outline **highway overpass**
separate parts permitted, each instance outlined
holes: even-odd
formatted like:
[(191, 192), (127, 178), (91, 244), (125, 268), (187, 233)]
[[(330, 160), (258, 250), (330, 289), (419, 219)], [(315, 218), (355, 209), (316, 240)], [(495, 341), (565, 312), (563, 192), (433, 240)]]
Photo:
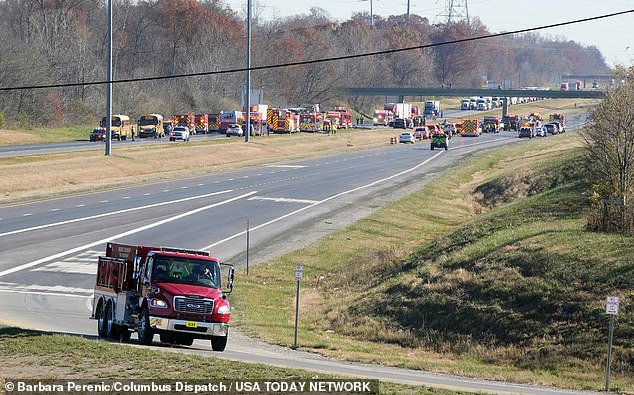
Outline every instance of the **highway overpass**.
[(388, 87), (359, 87), (357, 88), (344, 88), (345, 93), (351, 96), (395, 96), (403, 99), (408, 96), (441, 97), (469, 97), (473, 96), (524, 97), (565, 98), (602, 98), (605, 92), (598, 90), (563, 91), (557, 90), (531, 90), (509, 89), (459, 89), (437, 88), (410, 88)]

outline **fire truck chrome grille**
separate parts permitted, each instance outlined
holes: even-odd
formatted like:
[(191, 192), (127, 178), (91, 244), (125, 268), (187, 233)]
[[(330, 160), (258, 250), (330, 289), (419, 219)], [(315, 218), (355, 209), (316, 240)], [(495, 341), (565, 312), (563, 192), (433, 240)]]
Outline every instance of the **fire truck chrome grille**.
[(179, 296), (174, 298), (174, 311), (193, 313), (200, 314), (212, 314), (214, 305), (214, 301), (211, 299), (204, 299)]

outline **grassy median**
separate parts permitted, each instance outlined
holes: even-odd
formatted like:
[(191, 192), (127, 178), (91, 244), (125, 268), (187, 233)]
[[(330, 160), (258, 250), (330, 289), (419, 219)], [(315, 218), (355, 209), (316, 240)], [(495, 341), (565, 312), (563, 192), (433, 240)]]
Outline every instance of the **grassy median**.
[(571, 133), (486, 152), (448, 171), (422, 189), (346, 229), (329, 236), (315, 244), (251, 269), (249, 277), (240, 274), (234, 299), (235, 318), (245, 333), (281, 345), (293, 344), (295, 282), (293, 276), (295, 265), (304, 265), (305, 273), (300, 300), (300, 346), (331, 357), (508, 381), (595, 390), (602, 389), (607, 338), (607, 319), (602, 309), (607, 294), (621, 296), (623, 312), (618, 318), (613, 366), (612, 389), (634, 392), (634, 313), (630, 307), (634, 289), (634, 238), (585, 231), (583, 213), (587, 203), (578, 135)]

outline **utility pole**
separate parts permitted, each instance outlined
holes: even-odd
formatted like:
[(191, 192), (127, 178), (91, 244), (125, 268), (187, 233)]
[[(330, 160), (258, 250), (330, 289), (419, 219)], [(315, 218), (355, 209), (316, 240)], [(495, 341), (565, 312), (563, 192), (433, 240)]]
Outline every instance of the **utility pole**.
[(247, 42), (246, 65), (247, 70), (246, 73), (246, 120), (245, 141), (247, 144), (250, 140), (250, 112), (251, 90), (251, 72), (250, 74), (251, 61), (250, 57), (251, 53), (251, 10), (252, 6), (251, 4), (251, 0), (247, 0)]
[(407, 3), (407, 19), (409, 22), (410, 16), (410, 0), (408, 0)]
[(107, 89), (106, 98), (107, 102), (106, 115), (106, 132), (105, 153), (106, 157), (111, 155), (111, 141), (112, 133), (111, 129), (112, 117), (112, 47), (113, 42), (112, 27), (113, 26), (112, 19), (112, 11), (113, 9), (112, 0), (108, 0), (108, 53), (107, 76)]
[(372, 27), (373, 25), (373, 8), (372, 1), (374, 0), (369, 0), (370, 6), (370, 23)]

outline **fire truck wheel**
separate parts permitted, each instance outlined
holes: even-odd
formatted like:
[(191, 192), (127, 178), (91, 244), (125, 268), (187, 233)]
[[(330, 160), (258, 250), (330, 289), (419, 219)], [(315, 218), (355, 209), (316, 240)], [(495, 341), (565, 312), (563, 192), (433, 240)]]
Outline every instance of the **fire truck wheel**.
[(97, 320), (98, 330), (98, 336), (102, 338), (106, 337), (105, 327), (106, 329), (105, 320), (105, 310), (102, 303), (100, 303), (96, 314), (98, 318)]
[(105, 337), (112, 339), (116, 338), (117, 333), (116, 326), (113, 321), (114, 321), (114, 310), (112, 304), (108, 303), (105, 310)]
[(224, 351), (227, 343), (227, 336), (214, 336), (211, 338), (211, 342), (212, 350), (215, 351), (220, 351), (220, 352)]
[(138, 338), (140, 343), (144, 345), (151, 345), (154, 336), (154, 332), (150, 326), (149, 313), (147, 308), (143, 308), (139, 318)]

